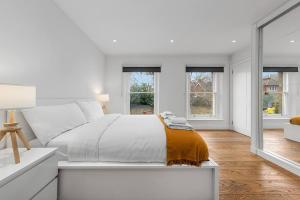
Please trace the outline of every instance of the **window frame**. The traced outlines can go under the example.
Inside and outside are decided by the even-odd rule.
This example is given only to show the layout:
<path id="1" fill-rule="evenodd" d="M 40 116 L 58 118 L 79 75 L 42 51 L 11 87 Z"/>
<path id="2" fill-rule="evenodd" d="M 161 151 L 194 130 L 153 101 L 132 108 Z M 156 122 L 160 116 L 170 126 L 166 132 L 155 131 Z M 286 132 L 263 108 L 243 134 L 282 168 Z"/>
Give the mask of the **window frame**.
<path id="1" fill-rule="evenodd" d="M 123 112 L 126 114 L 131 115 L 130 110 L 130 94 L 139 93 L 149 93 L 154 94 L 154 110 L 153 108 L 154 113 L 152 114 L 158 114 L 159 112 L 159 72 L 153 72 L 154 80 L 154 91 L 152 92 L 131 92 L 130 90 L 131 84 L 130 86 L 131 74 L 136 72 L 124 72 L 123 75 L 123 86 L 124 84 L 123 91 Z"/>
<path id="2" fill-rule="evenodd" d="M 282 103 L 281 114 L 268 114 L 264 112 L 263 113 L 263 118 L 265 119 L 280 118 L 284 118 L 288 116 L 287 104 L 288 100 L 288 72 L 276 72 L 278 73 L 282 73 L 282 92 L 273 92 L 273 89 L 272 92 L 276 94 L 281 94 L 282 98 Z M 264 71 L 263 73 L 265 73 Z M 263 86 L 264 88 L 264 85 Z"/>
<path id="3" fill-rule="evenodd" d="M 218 72 L 186 72 L 186 118 L 190 120 L 195 120 L 208 119 L 217 118 L 218 108 L 219 97 L 218 86 Z M 190 97 L 191 94 L 195 94 L 197 93 L 208 94 L 212 94 L 213 98 L 212 109 L 212 114 L 191 114 Z M 191 92 L 190 82 L 191 80 L 191 73 L 212 73 L 212 82 L 213 86 L 212 87 L 213 91 L 211 92 Z"/>

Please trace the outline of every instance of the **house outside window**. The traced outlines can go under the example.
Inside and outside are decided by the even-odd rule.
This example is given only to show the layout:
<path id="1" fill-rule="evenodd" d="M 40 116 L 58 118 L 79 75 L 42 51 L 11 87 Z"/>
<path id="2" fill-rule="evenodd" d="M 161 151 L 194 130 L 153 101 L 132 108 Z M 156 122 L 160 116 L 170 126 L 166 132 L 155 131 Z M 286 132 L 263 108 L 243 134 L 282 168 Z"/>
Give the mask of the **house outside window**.
<path id="1" fill-rule="evenodd" d="M 212 72 L 192 72 L 188 74 L 188 102 L 189 118 L 204 117 L 210 117 L 215 116 L 215 112 L 216 92 L 216 87 L 214 75 Z"/>
<path id="2" fill-rule="evenodd" d="M 210 118 L 221 119 L 222 117 L 222 103 L 219 99 L 223 97 L 219 90 L 220 84 L 223 80 L 223 73 L 219 73 L 224 71 L 224 67 L 191 67 L 187 66 L 186 69 L 186 104 L 187 118 L 191 120 L 195 119 L 196 120 L 207 119 L 205 118 L 212 119 Z"/>
<path id="3" fill-rule="evenodd" d="M 285 115 L 285 104 L 287 96 L 287 85 L 285 80 L 287 76 L 288 75 L 283 72 L 263 72 L 263 111 L 265 116 L 281 116 Z"/>

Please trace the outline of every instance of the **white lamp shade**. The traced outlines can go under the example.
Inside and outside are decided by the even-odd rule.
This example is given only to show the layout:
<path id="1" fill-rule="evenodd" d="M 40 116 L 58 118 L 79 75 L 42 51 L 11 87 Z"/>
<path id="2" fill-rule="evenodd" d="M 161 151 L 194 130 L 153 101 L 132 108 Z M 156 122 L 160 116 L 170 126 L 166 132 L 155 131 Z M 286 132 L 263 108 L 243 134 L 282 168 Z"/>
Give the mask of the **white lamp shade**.
<path id="1" fill-rule="evenodd" d="M 109 102 L 110 99 L 108 94 L 100 94 L 102 95 L 98 95 L 98 100 L 101 102 L 106 103 L 104 102 Z"/>
<path id="2" fill-rule="evenodd" d="M 0 84 L 0 109 L 10 109 L 25 108 L 34 107 L 36 104 L 36 88 L 32 86 L 24 86 L 12 85 Z"/>

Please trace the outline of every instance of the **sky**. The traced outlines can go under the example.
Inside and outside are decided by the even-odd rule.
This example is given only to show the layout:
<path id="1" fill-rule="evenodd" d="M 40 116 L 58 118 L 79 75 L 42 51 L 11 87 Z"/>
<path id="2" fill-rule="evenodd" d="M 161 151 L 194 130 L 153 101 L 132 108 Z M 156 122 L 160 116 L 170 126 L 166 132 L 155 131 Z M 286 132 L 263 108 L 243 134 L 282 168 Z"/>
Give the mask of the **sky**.
<path id="1" fill-rule="evenodd" d="M 143 84 L 141 83 L 146 83 L 152 85 L 154 85 L 154 73 L 140 72 L 135 72 L 131 73 L 131 85 L 135 83 L 139 85 Z"/>

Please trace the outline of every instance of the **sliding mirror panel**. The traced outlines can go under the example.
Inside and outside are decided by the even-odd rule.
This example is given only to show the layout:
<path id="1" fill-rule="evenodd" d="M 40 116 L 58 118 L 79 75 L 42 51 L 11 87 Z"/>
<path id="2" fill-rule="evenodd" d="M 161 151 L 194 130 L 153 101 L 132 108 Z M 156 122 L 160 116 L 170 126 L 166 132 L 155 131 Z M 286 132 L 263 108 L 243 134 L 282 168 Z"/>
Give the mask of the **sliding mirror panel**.
<path id="1" fill-rule="evenodd" d="M 299 70 L 300 60 L 300 7 L 296 7 L 296 8 L 272 22 L 263 28 L 263 65 L 262 80 L 263 134 L 263 146 L 264 150 L 272 153 L 280 157 L 294 162 L 298 164 L 300 163 L 300 74 Z"/>

